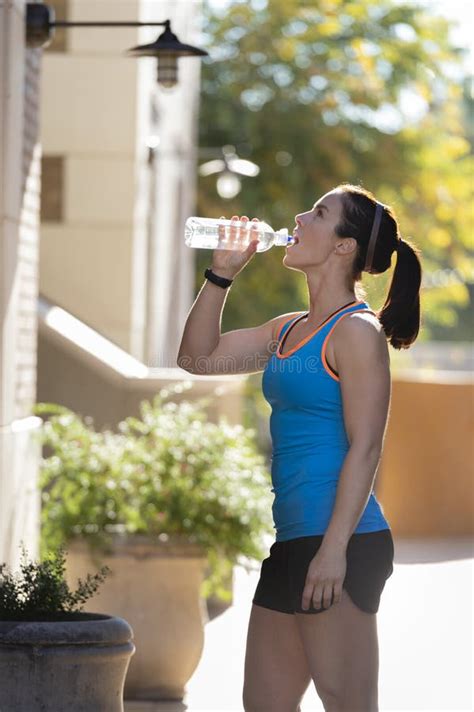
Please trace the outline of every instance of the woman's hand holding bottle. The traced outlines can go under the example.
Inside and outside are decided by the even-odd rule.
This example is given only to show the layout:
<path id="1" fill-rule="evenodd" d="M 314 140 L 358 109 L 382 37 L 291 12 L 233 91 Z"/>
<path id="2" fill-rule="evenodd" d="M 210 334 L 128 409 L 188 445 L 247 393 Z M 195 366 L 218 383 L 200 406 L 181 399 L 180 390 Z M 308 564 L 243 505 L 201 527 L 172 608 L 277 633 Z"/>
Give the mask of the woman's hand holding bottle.
<path id="1" fill-rule="evenodd" d="M 214 273 L 220 276 L 230 279 L 234 279 L 237 275 L 252 258 L 257 249 L 259 241 L 257 233 L 259 220 L 256 218 L 251 219 L 252 224 L 249 228 L 247 225 L 249 219 L 246 215 L 240 218 L 241 226 L 233 225 L 227 229 L 227 235 L 225 226 L 219 226 L 219 243 L 225 246 L 213 251 L 211 268 Z M 239 221 L 239 216 L 233 216 L 231 221 Z M 225 249 L 226 243 L 230 249 Z M 223 215 L 220 219 L 226 220 Z M 237 245 L 240 247 L 236 250 Z"/>

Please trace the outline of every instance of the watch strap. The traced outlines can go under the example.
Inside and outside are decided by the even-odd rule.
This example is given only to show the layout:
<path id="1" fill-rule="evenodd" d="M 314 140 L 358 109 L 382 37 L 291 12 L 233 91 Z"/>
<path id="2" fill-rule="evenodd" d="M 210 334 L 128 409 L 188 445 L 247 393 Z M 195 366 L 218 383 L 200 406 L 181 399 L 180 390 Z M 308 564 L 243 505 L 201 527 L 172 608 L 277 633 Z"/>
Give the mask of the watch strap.
<path id="1" fill-rule="evenodd" d="M 233 280 L 216 275 L 210 268 L 207 268 L 204 273 L 205 277 L 210 281 L 218 286 L 224 288 L 228 288 L 232 284 Z"/>

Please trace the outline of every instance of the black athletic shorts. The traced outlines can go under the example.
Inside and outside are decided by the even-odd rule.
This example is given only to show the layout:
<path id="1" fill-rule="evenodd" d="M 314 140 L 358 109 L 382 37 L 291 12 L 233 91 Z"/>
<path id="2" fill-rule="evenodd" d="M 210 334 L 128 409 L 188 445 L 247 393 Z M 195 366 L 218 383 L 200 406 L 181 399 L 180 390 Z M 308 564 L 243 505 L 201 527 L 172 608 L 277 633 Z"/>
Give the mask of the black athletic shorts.
<path id="1" fill-rule="evenodd" d="M 320 609 L 314 608 L 312 600 L 307 610 L 302 609 L 301 604 L 309 565 L 322 543 L 324 535 L 316 535 L 296 538 L 285 541 L 275 541 L 270 548 L 270 556 L 262 561 L 260 576 L 253 600 L 254 604 L 285 613 L 302 613 L 315 614 L 327 611 L 322 600 Z M 379 607 L 380 597 L 386 581 L 393 574 L 394 544 L 390 528 L 368 533 L 353 534 L 349 540 L 346 550 L 346 558 L 347 566 L 343 586 L 357 606 L 365 612 L 376 613 Z"/>

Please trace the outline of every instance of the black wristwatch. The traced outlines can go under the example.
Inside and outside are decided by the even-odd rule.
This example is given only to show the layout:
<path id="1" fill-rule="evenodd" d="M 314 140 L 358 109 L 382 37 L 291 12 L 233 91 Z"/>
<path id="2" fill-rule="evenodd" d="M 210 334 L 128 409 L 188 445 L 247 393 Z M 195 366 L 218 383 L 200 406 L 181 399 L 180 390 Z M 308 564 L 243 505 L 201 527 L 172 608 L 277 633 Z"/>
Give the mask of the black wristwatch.
<path id="1" fill-rule="evenodd" d="M 221 277 L 212 272 L 211 268 L 207 268 L 204 273 L 205 277 L 210 281 L 218 286 L 224 288 L 228 288 L 232 284 L 233 280 L 227 278 Z"/>

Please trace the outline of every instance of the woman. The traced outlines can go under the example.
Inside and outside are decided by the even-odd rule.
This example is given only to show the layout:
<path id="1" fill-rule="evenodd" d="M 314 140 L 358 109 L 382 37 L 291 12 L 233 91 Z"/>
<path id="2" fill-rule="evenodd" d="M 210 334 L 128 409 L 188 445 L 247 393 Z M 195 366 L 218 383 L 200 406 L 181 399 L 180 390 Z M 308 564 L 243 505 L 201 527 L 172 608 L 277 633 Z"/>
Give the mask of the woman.
<path id="1" fill-rule="evenodd" d="M 378 646 L 376 616 L 384 583 L 393 571 L 394 546 L 390 528 L 372 489 L 381 455 L 389 408 L 391 388 L 387 340 L 395 349 L 409 348 L 419 333 L 421 268 L 417 248 L 401 238 L 393 212 L 362 187 L 342 184 L 322 197 L 311 209 L 296 216 L 295 243 L 285 251 L 284 266 L 306 274 L 310 309 L 278 316 L 258 327 L 220 334 L 221 314 L 230 283 L 254 255 L 258 241 L 252 240 L 246 249 L 215 249 L 208 278 L 188 315 L 177 363 L 192 373 L 251 373 L 263 370 L 262 389 L 271 407 L 273 508 L 276 538 L 263 564 L 253 600 L 248 630 L 243 698 L 245 712 L 295 712 L 312 679 L 327 712 L 375 712 L 378 708 Z M 363 270 L 379 275 L 390 268 L 392 253 L 396 252 L 396 264 L 387 298 L 380 312 L 374 313 L 363 298 L 360 282 Z M 247 244 L 251 228 L 234 232 L 231 239 Z"/>

